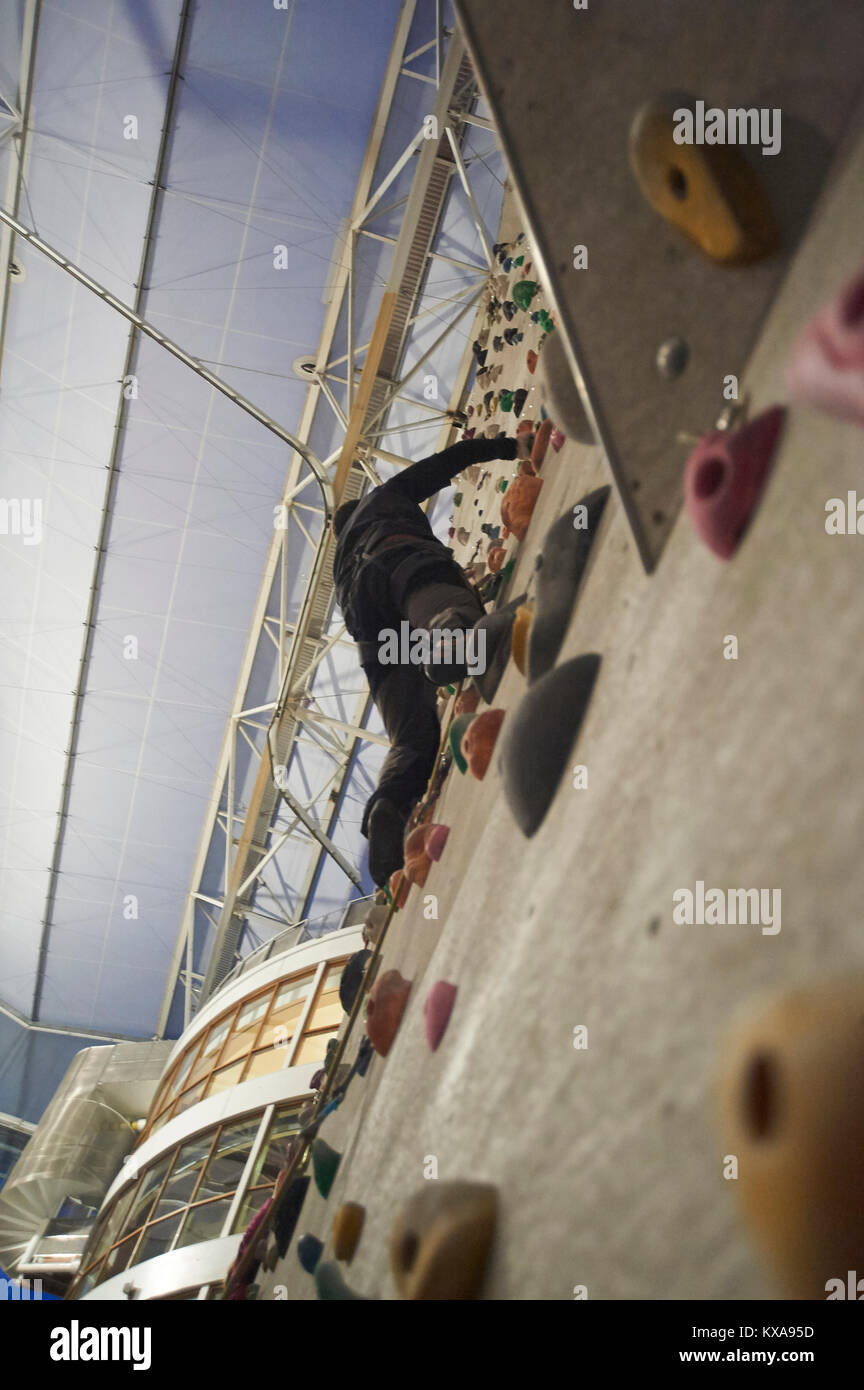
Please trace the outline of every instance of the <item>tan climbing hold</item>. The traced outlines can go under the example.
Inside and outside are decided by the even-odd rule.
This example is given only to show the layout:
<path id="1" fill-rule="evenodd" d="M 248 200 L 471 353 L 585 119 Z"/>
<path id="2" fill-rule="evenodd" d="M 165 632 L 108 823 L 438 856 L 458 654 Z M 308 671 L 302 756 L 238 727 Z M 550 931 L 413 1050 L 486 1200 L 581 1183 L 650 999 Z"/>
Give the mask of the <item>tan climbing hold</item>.
<path id="1" fill-rule="evenodd" d="M 517 608 L 511 636 L 511 654 L 519 672 L 524 676 L 527 668 L 527 645 L 533 619 L 533 609 L 529 606 L 523 605 Z"/>
<path id="2" fill-rule="evenodd" d="M 737 1180 L 729 1182 L 782 1290 L 791 1298 L 822 1300 L 842 1296 L 830 1281 L 846 1281 L 850 1269 L 864 1276 L 864 1107 L 864 978 L 859 977 L 788 992 L 751 1009 L 730 1037 L 723 1061 L 720 1085 L 724 1164 L 737 1160 Z"/>
<path id="3" fill-rule="evenodd" d="M 415 1301 L 463 1301 L 477 1298 L 482 1285 L 497 1220 L 497 1190 L 490 1185 L 465 1181 L 437 1182 L 425 1184 L 411 1197 L 395 1221 L 391 1236 L 391 1265 L 395 1283 L 402 1298 Z"/>
<path id="4" fill-rule="evenodd" d="M 658 213 L 687 236 L 712 261 L 727 265 L 740 265 L 764 259 L 780 247 L 780 233 L 759 179 L 737 147 L 725 144 L 677 144 L 674 135 L 682 129 L 681 120 L 676 121 L 673 113 L 691 108 L 681 99 L 663 99 L 645 106 L 637 114 L 631 127 L 629 149 L 630 165 L 645 198 Z"/>
<path id="5" fill-rule="evenodd" d="M 332 1225 L 332 1238 L 333 1252 L 336 1259 L 351 1263 L 361 1236 L 365 1218 L 365 1208 L 357 1203 L 347 1202 L 340 1207 L 335 1216 Z"/>

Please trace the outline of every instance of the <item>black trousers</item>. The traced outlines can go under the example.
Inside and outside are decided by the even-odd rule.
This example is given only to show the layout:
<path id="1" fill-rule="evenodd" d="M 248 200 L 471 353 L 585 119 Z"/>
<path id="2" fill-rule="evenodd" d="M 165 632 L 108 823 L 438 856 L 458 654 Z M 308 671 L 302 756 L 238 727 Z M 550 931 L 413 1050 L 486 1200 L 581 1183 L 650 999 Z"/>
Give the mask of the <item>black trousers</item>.
<path id="1" fill-rule="evenodd" d="M 426 675 L 422 666 L 412 664 L 384 666 L 376 664 L 364 667 L 372 694 L 391 743 L 380 774 L 378 785 L 365 808 L 362 830 L 366 835 L 370 809 L 378 799 L 385 797 L 407 813 L 424 792 L 433 768 L 440 739 L 440 727 L 436 708 L 437 684 Z M 431 573 L 405 596 L 401 596 L 401 608 L 412 629 L 453 628 L 469 629 L 483 616 L 485 611 L 475 592 L 453 565 Z"/>

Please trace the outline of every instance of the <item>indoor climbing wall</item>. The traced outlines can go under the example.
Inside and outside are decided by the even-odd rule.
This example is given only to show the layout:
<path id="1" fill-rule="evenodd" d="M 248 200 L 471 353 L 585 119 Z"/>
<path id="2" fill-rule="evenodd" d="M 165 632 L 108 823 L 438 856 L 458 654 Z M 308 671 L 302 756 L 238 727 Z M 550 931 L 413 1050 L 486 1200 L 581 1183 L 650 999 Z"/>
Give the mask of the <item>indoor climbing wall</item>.
<path id="1" fill-rule="evenodd" d="M 755 261 L 753 301 L 723 313 L 728 351 L 706 404 L 702 376 L 680 371 L 662 412 L 670 437 L 687 436 L 643 486 L 668 491 L 661 548 L 643 543 L 623 461 L 590 442 L 591 401 L 576 391 L 556 280 L 543 249 L 567 199 L 558 178 L 554 209 L 523 195 L 505 206 L 487 298 L 472 332 L 477 366 L 467 430 L 527 430 L 523 457 L 460 481 L 453 516 L 453 549 L 485 588 L 492 663 L 476 680 L 441 694 L 442 758 L 406 833 L 405 864 L 366 920 L 367 953 L 342 976 L 347 1023 L 320 1076 L 287 1161 L 284 1194 L 247 1242 L 231 1290 L 268 1299 L 824 1299 L 864 1266 L 858 1093 L 861 1068 L 860 846 L 864 837 L 864 623 L 857 600 L 864 576 L 858 517 L 864 419 L 864 308 L 860 232 L 864 210 L 864 104 L 846 106 L 832 127 L 833 158 L 770 280 Z M 613 197 L 593 198 L 590 181 L 569 205 L 568 243 L 586 241 L 572 227 L 593 225 L 588 258 L 624 236 Z M 643 378 L 602 371 L 602 352 L 581 384 L 620 400 L 621 449 Z M 674 265 L 705 267 L 703 250 L 669 224 Z M 649 304 L 630 306 L 635 335 L 668 337 Z M 679 50 L 680 86 L 707 75 Z M 722 378 L 736 375 L 740 393 L 723 417 Z M 787 238 L 775 177 L 763 190 Z M 482 6 L 463 0 L 475 44 Z M 633 116 L 653 94 L 626 88 Z M 631 181 L 625 120 L 617 156 Z M 590 360 L 592 318 L 578 324 Z M 657 424 L 652 395 L 644 427 Z M 767 26 L 784 10 L 767 4 Z"/>

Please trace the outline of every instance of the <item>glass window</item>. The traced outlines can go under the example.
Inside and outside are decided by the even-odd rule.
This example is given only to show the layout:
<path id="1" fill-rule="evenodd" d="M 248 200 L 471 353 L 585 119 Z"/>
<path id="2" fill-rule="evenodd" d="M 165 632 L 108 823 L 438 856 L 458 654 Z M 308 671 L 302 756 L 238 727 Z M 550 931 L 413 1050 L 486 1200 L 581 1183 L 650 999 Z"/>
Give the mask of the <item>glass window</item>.
<path id="1" fill-rule="evenodd" d="M 250 1190 L 242 1201 L 232 1228 L 232 1234 L 244 1231 L 253 1217 L 264 1203 L 272 1196 L 273 1186 L 267 1186 Z"/>
<path id="2" fill-rule="evenodd" d="M 173 1098 L 181 1091 L 188 1077 L 200 1047 L 201 1040 L 199 1039 L 189 1048 L 183 1058 L 181 1058 L 170 1086 L 170 1094 Z"/>
<path id="3" fill-rule="evenodd" d="M 328 971 L 309 1017 L 305 1030 L 310 1032 L 325 1028 L 338 1028 L 341 1024 L 344 1012 L 339 998 L 339 982 L 343 967 L 341 964 L 337 969 Z"/>
<path id="4" fill-rule="evenodd" d="M 206 1094 L 210 1095 L 218 1093 L 236 1084 L 239 1080 L 246 1064 L 245 1056 L 237 1062 L 214 1073 L 206 1084 Z"/>
<path id="5" fill-rule="evenodd" d="M 185 1213 L 185 1207 L 165 1220 L 158 1221 L 148 1227 L 143 1235 L 135 1255 L 135 1261 L 136 1265 L 165 1253 L 170 1247 Z"/>
<path id="6" fill-rule="evenodd" d="M 123 1233 L 127 1234 L 143 1225 L 152 1206 L 159 1189 L 169 1168 L 173 1154 L 172 1153 L 162 1159 L 144 1173 L 123 1228 Z"/>
<path id="7" fill-rule="evenodd" d="M 289 1055 L 289 1049 L 285 1046 L 271 1046 L 254 1054 L 248 1064 L 248 1068 L 245 1079 L 247 1080 L 272 1073 L 283 1068 Z"/>
<path id="8" fill-rule="evenodd" d="M 305 1005 L 313 976 L 310 971 L 304 975 L 285 982 L 277 992 L 267 1024 L 261 1035 L 261 1040 L 270 1043 L 293 1036 Z"/>
<path id="9" fill-rule="evenodd" d="M 292 1065 L 297 1066 L 314 1062 L 321 1062 L 325 1059 L 327 1044 L 331 1037 L 336 1037 L 338 1033 L 338 1027 L 326 1032 L 316 1033 L 303 1038 L 294 1057 Z"/>
<path id="10" fill-rule="evenodd" d="M 234 1027 L 220 1058 L 220 1064 L 224 1065 L 248 1054 L 254 1044 L 261 1021 L 267 1012 L 273 991 L 271 987 L 264 993 L 254 998 L 241 1007 Z"/>
<path id="11" fill-rule="evenodd" d="M 196 1103 L 199 1098 L 201 1098 L 204 1090 L 205 1082 L 200 1080 L 196 1085 L 182 1095 L 175 1105 L 172 1112 L 172 1117 L 179 1115 Z"/>
<path id="12" fill-rule="evenodd" d="M 188 1212 L 175 1248 L 179 1248 L 188 1245 L 217 1238 L 221 1235 L 223 1226 L 226 1220 L 232 1197 L 225 1197 L 220 1199 L 194 1206 Z"/>
<path id="13" fill-rule="evenodd" d="M 107 1256 L 99 1271 L 99 1282 L 101 1283 L 124 1270 L 128 1265 L 139 1237 L 137 1232 L 124 1241 L 111 1252 Z"/>
<path id="14" fill-rule="evenodd" d="M 299 1129 L 298 1117 L 299 1107 L 294 1107 L 277 1115 L 271 1123 L 270 1130 L 253 1169 L 249 1183 L 250 1187 L 265 1183 L 274 1183 L 279 1172 L 284 1165 L 287 1147 L 292 1137 Z"/>
<path id="15" fill-rule="evenodd" d="M 187 1204 L 191 1199 L 197 1182 L 213 1143 L 213 1130 L 188 1142 L 181 1147 L 174 1162 L 170 1175 L 163 1191 L 163 1199 L 179 1201 Z"/>
<path id="16" fill-rule="evenodd" d="M 221 1132 L 196 1195 L 198 1200 L 224 1193 L 233 1193 L 238 1186 L 254 1140 L 260 1127 L 260 1115 L 253 1119 L 225 1126 Z"/>

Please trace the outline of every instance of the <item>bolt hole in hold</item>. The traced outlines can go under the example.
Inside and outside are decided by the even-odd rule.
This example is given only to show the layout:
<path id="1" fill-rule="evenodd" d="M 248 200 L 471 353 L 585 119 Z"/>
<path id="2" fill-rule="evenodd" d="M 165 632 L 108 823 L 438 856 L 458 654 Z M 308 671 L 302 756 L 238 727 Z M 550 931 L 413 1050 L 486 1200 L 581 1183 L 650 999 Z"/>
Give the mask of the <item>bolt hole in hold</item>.
<path id="1" fill-rule="evenodd" d="M 742 1099 L 745 1121 L 753 1137 L 759 1141 L 772 1138 L 778 1126 L 779 1102 L 779 1070 L 776 1060 L 770 1053 L 761 1052 L 750 1059 L 744 1080 Z"/>
<path id="2" fill-rule="evenodd" d="M 713 457 L 705 460 L 698 471 L 694 486 L 695 495 L 700 499 L 706 499 L 715 495 L 719 490 L 724 480 L 725 468 L 724 462 L 721 458 Z"/>
<path id="3" fill-rule="evenodd" d="M 419 1239 L 415 1233 L 409 1232 L 403 1236 L 399 1250 L 400 1263 L 405 1273 L 410 1273 L 415 1263 L 419 1247 Z"/>
<path id="4" fill-rule="evenodd" d="M 860 276 L 853 284 L 847 292 L 841 311 L 843 324 L 848 328 L 855 328 L 864 318 L 864 276 Z"/>
<path id="5" fill-rule="evenodd" d="M 676 166 L 672 166 L 669 170 L 667 178 L 669 188 L 672 194 L 677 200 L 682 201 L 686 198 L 688 191 L 688 182 L 686 176 L 682 170 Z"/>

